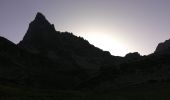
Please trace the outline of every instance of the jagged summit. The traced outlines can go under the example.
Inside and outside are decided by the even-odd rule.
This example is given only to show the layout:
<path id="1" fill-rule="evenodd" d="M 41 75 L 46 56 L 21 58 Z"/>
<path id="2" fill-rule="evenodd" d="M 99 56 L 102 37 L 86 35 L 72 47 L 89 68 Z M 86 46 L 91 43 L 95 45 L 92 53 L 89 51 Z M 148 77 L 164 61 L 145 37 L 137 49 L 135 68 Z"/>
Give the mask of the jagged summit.
<path id="1" fill-rule="evenodd" d="M 36 15 L 35 19 L 46 19 L 44 15 L 42 13 L 38 12 Z"/>
<path id="2" fill-rule="evenodd" d="M 53 24 L 52 24 L 46 19 L 44 15 L 38 12 L 36 15 L 35 19 L 29 24 L 29 27 L 23 39 L 18 45 L 25 48 L 33 49 L 34 47 L 34 49 L 37 48 L 35 49 L 39 48 L 39 50 L 42 45 L 47 45 L 43 42 L 50 41 L 46 39 L 50 39 L 54 37 L 52 36 L 56 35 L 55 33 L 56 31 Z"/>
<path id="3" fill-rule="evenodd" d="M 49 52 L 53 52 L 54 54 L 58 55 L 59 52 L 64 52 L 64 54 L 67 53 L 70 55 L 76 55 L 91 56 L 95 57 L 96 56 L 107 55 L 111 56 L 110 53 L 102 51 L 101 49 L 97 48 L 90 44 L 89 43 L 89 42 L 80 37 L 78 37 L 68 32 L 62 32 L 56 31 L 53 24 L 49 23 L 49 22 L 45 17 L 44 15 L 38 12 L 35 18 L 30 24 L 27 32 L 23 39 L 18 45 L 21 47 L 30 51 L 38 52 L 42 52 L 48 54 Z"/>
<path id="4" fill-rule="evenodd" d="M 51 25 L 46 18 L 42 13 L 38 12 L 36 15 L 36 16 L 33 22 L 35 25 L 35 23 L 42 26 L 43 25 Z"/>
<path id="5" fill-rule="evenodd" d="M 29 27 L 28 32 L 30 28 L 31 29 L 40 29 L 40 30 L 45 29 L 49 31 L 50 30 L 55 31 L 54 26 L 54 25 L 50 23 L 42 13 L 38 12 L 36 15 L 35 19 L 30 23 Z M 45 30 L 43 30 L 43 31 L 44 31 Z"/>

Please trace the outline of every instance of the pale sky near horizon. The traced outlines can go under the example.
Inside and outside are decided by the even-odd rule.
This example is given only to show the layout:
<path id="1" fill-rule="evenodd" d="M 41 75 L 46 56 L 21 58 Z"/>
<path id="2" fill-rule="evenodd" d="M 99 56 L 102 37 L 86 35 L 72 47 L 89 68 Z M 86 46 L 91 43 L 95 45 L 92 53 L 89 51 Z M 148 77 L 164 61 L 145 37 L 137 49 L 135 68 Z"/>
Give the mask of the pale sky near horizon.
<path id="1" fill-rule="evenodd" d="M 33 20 L 37 12 L 42 12 L 51 23 L 54 24 L 57 31 L 66 31 L 71 32 L 76 35 L 84 38 L 97 47 L 110 52 L 113 55 L 119 56 L 123 56 L 130 52 L 138 52 L 143 55 L 149 54 L 153 52 L 158 44 L 170 38 L 170 0 L 0 0 L 0 35 L 7 38 L 17 44 L 22 39 L 28 28 L 29 23 Z"/>

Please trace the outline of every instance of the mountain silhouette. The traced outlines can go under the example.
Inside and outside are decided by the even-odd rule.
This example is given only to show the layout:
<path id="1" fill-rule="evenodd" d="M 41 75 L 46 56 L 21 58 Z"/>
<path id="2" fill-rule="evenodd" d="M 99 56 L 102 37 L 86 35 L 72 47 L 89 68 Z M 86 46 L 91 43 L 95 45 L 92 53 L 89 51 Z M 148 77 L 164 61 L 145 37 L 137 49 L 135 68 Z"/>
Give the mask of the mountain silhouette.
<path id="1" fill-rule="evenodd" d="M 161 43 L 159 43 L 155 51 L 155 53 L 169 53 L 170 47 L 170 40 L 166 40 L 165 42 Z"/>
<path id="2" fill-rule="evenodd" d="M 35 18 L 30 24 L 27 32 L 23 39 L 18 45 L 21 47 L 31 51 L 32 52 L 36 51 L 40 53 L 40 52 L 47 53 L 51 51 L 51 50 L 56 52 L 54 53 L 60 52 L 58 51 L 63 51 L 81 56 L 92 56 L 111 55 L 107 52 L 104 52 L 100 49 L 93 46 L 94 45 L 89 44 L 89 42 L 80 37 L 78 37 L 68 32 L 60 32 L 55 30 L 54 25 L 49 23 L 45 17 L 45 16 L 38 12 Z"/>
<path id="3" fill-rule="evenodd" d="M 120 57 L 111 55 L 108 51 L 104 51 L 98 48 L 91 44 L 86 40 L 81 37 L 78 37 L 69 32 L 64 32 L 56 31 L 54 25 L 49 22 L 44 15 L 38 12 L 34 20 L 30 23 L 27 31 L 25 35 L 21 41 L 17 45 L 8 40 L 0 36 L 0 93 L 9 95 L 14 94 L 10 92 L 15 90 L 17 94 L 19 90 L 25 91 L 25 89 L 30 89 L 31 92 L 23 94 L 29 96 L 34 91 L 38 91 L 42 97 L 44 91 L 41 95 L 42 90 L 49 91 L 53 90 L 52 94 L 57 94 L 59 90 L 63 90 L 63 92 L 61 93 L 64 98 L 63 93 L 68 93 L 64 90 L 76 91 L 89 93 L 89 91 L 104 91 L 117 90 L 122 91 L 130 89 L 135 87 L 137 91 L 142 88 L 145 87 L 159 88 L 160 89 L 165 86 L 169 86 L 170 82 L 170 52 L 169 54 L 170 46 L 170 40 L 166 40 L 164 43 L 160 43 L 157 47 L 154 53 L 146 56 L 142 56 L 137 52 L 132 53 L 128 53 L 125 57 Z M 48 94 L 47 96 L 49 96 L 48 92 L 44 92 Z M 40 95 L 35 93 L 34 95 Z M 7 88 L 7 90 L 3 90 Z"/>
<path id="4" fill-rule="evenodd" d="M 55 30 L 54 25 L 49 23 L 45 17 L 45 16 L 38 12 L 35 18 L 30 24 L 27 32 L 23 39 L 18 45 L 19 47 L 24 49 L 30 52 L 39 54 L 44 56 L 54 61 L 64 59 L 68 58 L 66 59 L 70 60 L 71 59 L 77 64 L 86 70 L 90 70 L 87 72 L 93 73 L 93 71 L 95 72 L 100 69 L 101 66 L 111 63 L 113 63 L 116 58 L 116 57 L 111 56 L 111 55 L 109 52 L 101 50 L 93 45 L 91 45 L 88 41 L 83 39 L 84 38 L 78 37 L 76 36 L 71 33 L 67 32 L 60 32 Z M 70 69 L 70 66 L 67 67 Z"/>
<path id="5" fill-rule="evenodd" d="M 23 39 L 20 43 L 16 45 L 13 43 L 3 38 L 1 43 L 4 48 L 0 55 L 4 55 L 0 58 L 5 60 L 5 62 L 2 62 L 10 66 L 17 66 L 15 67 L 11 67 L 7 70 L 11 70 L 9 76 L 11 78 L 6 78 L 6 74 L 0 76 L 5 80 L 9 80 L 13 81 L 17 85 L 21 85 L 39 88 L 49 88 L 64 89 L 68 89 L 77 87 L 77 85 L 90 78 L 96 76 L 97 72 L 101 69 L 101 67 L 113 64 L 118 57 L 111 56 L 109 52 L 104 51 L 88 43 L 88 41 L 76 36 L 71 33 L 67 32 L 62 32 L 56 31 L 53 24 L 50 24 L 43 14 L 37 13 L 35 19 L 31 22 L 27 31 Z M 6 72 L 7 69 L 3 70 L 2 68 L 1 72 Z M 14 71 L 18 69 L 20 71 Z M 8 60 L 6 60 L 9 59 L 9 63 Z"/>

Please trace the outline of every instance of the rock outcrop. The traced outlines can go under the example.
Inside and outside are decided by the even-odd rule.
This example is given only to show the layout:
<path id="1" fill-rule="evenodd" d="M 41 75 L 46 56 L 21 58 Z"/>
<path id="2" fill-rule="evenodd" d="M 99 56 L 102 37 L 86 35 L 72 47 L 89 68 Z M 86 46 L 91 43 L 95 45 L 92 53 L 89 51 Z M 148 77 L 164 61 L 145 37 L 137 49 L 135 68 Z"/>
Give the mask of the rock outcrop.
<path id="1" fill-rule="evenodd" d="M 165 42 L 159 43 L 154 53 L 168 53 L 170 50 L 170 40 L 166 40 Z"/>

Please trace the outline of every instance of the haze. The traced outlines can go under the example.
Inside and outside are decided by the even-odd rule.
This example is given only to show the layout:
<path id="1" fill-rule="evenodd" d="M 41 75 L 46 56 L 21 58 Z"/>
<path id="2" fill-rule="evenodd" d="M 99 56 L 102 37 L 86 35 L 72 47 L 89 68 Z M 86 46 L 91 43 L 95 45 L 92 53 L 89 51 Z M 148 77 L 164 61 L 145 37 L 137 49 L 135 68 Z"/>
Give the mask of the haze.
<path id="1" fill-rule="evenodd" d="M 71 32 L 88 40 L 92 44 L 104 50 L 109 51 L 113 55 L 123 56 L 130 52 L 138 52 L 143 55 L 151 54 L 155 49 L 158 43 L 170 38 L 170 0 L 0 0 L 0 36 L 3 36 L 17 44 L 21 40 L 26 32 L 29 24 L 34 18 L 37 12 L 43 13 L 50 22 L 54 24 L 57 31 L 67 31 Z"/>

